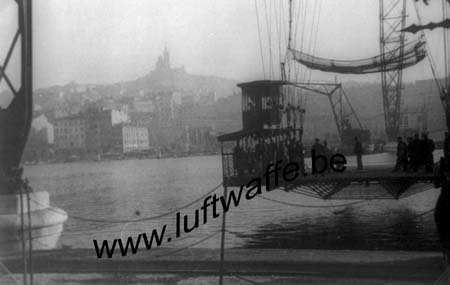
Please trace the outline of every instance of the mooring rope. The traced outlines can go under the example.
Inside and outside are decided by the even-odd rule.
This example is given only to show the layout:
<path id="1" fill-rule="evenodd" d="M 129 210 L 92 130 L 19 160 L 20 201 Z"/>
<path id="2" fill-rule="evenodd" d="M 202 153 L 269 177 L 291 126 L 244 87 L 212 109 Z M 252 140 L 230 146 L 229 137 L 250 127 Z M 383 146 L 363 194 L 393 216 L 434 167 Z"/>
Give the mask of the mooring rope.
<path id="1" fill-rule="evenodd" d="M 218 189 L 222 184 L 223 183 L 220 183 L 212 189 L 197 199 L 194 200 L 183 206 L 178 208 L 162 214 L 138 219 L 122 220 L 116 220 L 96 219 L 90 218 L 74 215 L 69 215 L 70 218 L 78 220 L 91 222 L 102 223 L 108 223 L 112 224 L 117 223 L 117 224 L 122 223 L 133 223 L 147 221 L 156 219 L 160 218 L 176 213 L 181 210 L 189 207 L 194 204 L 203 199 L 210 194 Z M 47 208 L 50 210 L 58 213 L 62 213 L 61 212 L 52 208 Z M 36 203 L 44 206 L 46 206 L 41 203 L 33 199 L 31 200 L 35 202 Z"/>

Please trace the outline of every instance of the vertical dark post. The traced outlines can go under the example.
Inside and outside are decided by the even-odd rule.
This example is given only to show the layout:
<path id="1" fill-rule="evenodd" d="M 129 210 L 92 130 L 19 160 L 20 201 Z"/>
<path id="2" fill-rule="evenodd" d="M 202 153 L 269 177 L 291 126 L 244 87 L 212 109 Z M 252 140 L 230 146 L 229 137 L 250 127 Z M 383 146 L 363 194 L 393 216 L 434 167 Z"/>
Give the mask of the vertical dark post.
<path id="1" fill-rule="evenodd" d="M 33 101 L 32 94 L 33 88 L 32 75 L 33 71 L 32 58 L 32 0 L 20 0 L 22 1 L 17 1 L 19 14 L 19 29 L 21 32 L 21 83 L 20 94 L 24 99 L 24 111 L 23 113 L 25 125 L 21 137 L 21 148 L 22 154 L 28 136 L 31 125 L 33 108 Z M 29 259 L 30 271 L 32 270 L 31 265 L 32 253 L 31 240 L 31 222 L 29 197 L 28 195 L 29 187 L 24 188 L 24 185 L 19 185 L 20 196 L 21 214 L 22 244 L 24 268 L 24 284 L 27 284 L 27 273 L 28 271 L 25 250 L 26 246 L 25 241 L 24 213 L 23 190 L 27 191 L 28 204 L 29 234 Z M 30 284 L 33 284 L 32 272 L 30 275 Z"/>
<path id="2" fill-rule="evenodd" d="M 32 44 L 32 0 L 24 0 L 25 10 L 25 28 L 23 32 L 23 36 L 25 40 L 25 66 L 24 64 L 25 69 L 21 71 L 25 74 L 25 81 L 21 83 L 23 84 L 22 88 L 25 88 L 24 92 L 25 92 L 27 100 L 27 110 L 26 114 L 28 121 L 28 127 L 27 136 L 31 126 L 33 106 L 33 98 L 32 93 L 33 85 L 32 76 L 33 72 Z"/>
<path id="3" fill-rule="evenodd" d="M 292 0 L 289 0 L 289 17 L 288 36 L 288 45 L 287 43 L 288 52 L 292 52 L 290 50 L 292 47 L 292 8 L 293 10 L 292 4 Z M 288 61 L 288 71 L 287 78 L 284 78 L 288 80 L 290 79 L 291 64 Z"/>
<path id="4" fill-rule="evenodd" d="M 443 39 L 444 47 L 443 45 L 444 59 L 444 73 L 445 71 L 444 78 L 444 88 L 448 89 L 449 87 L 449 76 L 448 63 L 449 65 L 448 56 L 448 42 L 447 35 L 448 31 L 444 27 L 443 32 Z M 447 4 L 445 0 L 443 0 L 442 3 L 442 18 L 444 21 L 447 17 Z"/>
<path id="5" fill-rule="evenodd" d="M 220 274 L 219 284 L 222 285 L 223 283 L 224 268 L 224 254 L 225 248 L 224 250 L 225 240 L 226 218 L 226 213 L 227 212 L 223 211 L 222 216 L 222 221 L 221 238 L 221 242 L 220 261 L 220 270 L 219 274 Z M 224 193 L 223 195 L 225 200 L 227 200 L 227 186 L 224 186 Z"/>
<path id="6" fill-rule="evenodd" d="M 23 195 L 23 191 L 22 187 L 19 187 L 20 195 L 19 194 L 20 200 L 20 210 L 21 230 L 21 238 L 22 252 L 23 272 L 22 274 L 23 278 L 23 284 L 26 285 L 27 283 L 27 270 L 26 251 L 25 236 L 24 217 L 24 212 Z"/>
<path id="7" fill-rule="evenodd" d="M 19 24 L 21 32 L 21 83 L 20 96 L 23 96 L 24 100 L 24 111 L 23 115 L 25 124 L 22 136 L 22 153 L 31 127 L 33 107 L 32 86 L 33 86 L 32 77 L 32 11 L 32 0 L 24 0 L 18 1 L 19 13 Z"/>
<path id="8" fill-rule="evenodd" d="M 33 259 L 32 252 L 33 248 L 32 243 L 32 223 L 31 216 L 30 197 L 30 193 L 28 187 L 27 188 L 26 196 L 27 200 L 28 226 L 28 231 L 29 249 L 28 247 L 29 253 L 29 261 L 28 263 L 30 275 L 30 285 L 34 285 L 33 263 Z"/>
<path id="9" fill-rule="evenodd" d="M 222 219 L 221 240 L 220 258 L 219 273 L 219 284 L 221 285 L 223 284 L 224 266 L 224 246 L 226 219 L 226 215 L 225 211 L 223 211 L 222 215 Z M 224 194 L 223 194 L 226 201 L 227 191 L 227 187 L 225 181 L 226 177 L 225 172 L 225 165 L 224 165 L 226 157 L 224 156 L 223 143 L 222 141 L 221 144 L 222 164 L 223 180 L 224 190 Z M 235 167 L 233 164 L 233 168 Z M 230 175 L 229 173 L 228 171 L 228 175 Z M 229 163 L 226 164 L 229 165 Z"/>

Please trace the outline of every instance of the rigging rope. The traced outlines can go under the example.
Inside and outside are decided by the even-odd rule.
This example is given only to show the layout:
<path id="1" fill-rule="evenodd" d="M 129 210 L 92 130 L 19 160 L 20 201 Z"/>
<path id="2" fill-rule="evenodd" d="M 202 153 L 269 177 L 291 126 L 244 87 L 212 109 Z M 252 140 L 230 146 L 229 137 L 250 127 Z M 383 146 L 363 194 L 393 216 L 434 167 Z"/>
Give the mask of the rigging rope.
<path id="1" fill-rule="evenodd" d="M 296 15 L 294 19 L 296 19 L 297 20 L 295 26 L 294 36 L 293 41 L 291 47 L 287 47 L 289 48 L 287 49 L 296 47 L 298 35 L 298 28 L 301 24 L 301 20 L 303 19 L 301 16 L 301 12 L 304 5 L 304 2 L 300 0 L 298 2 L 298 6 Z M 294 71 L 293 69 L 294 78 L 290 78 L 291 80 L 296 81 L 297 78 L 296 77 L 297 71 L 299 67 L 298 65 L 294 65 Z M 290 50 L 287 50 L 287 54 L 289 51 Z"/>
<path id="2" fill-rule="evenodd" d="M 309 48 L 309 52 L 311 52 L 311 54 L 315 54 L 316 47 L 317 43 L 317 37 L 319 29 L 319 25 L 320 21 L 322 4 L 322 0 L 319 0 L 319 8 L 318 13 L 317 22 L 318 23 L 314 24 L 315 16 L 313 20 L 312 30 L 311 28 L 310 44 L 313 43 L 312 46 L 312 53 L 311 50 L 311 45 Z M 310 82 L 312 75 L 313 70 L 311 69 L 307 69 L 307 72 L 309 72 L 307 82 Z M 311 37 L 315 39 L 311 41 Z M 314 9 L 316 10 L 316 4 L 315 6 Z M 315 15 L 316 12 L 314 12 L 314 16 Z M 317 4 L 317 1 L 314 3 Z M 314 30 L 315 28 L 315 32 Z"/>
<path id="3" fill-rule="evenodd" d="M 266 0 L 264 0 L 265 14 L 267 29 L 268 35 L 269 53 L 269 78 L 273 78 L 273 68 L 272 55 L 271 36 L 271 26 L 269 22 L 270 22 L 268 14 L 267 3 L 266 5 Z"/>
<path id="4" fill-rule="evenodd" d="M 260 48 L 261 61 L 262 61 L 263 76 L 265 79 L 265 70 L 264 59 L 262 43 L 261 34 L 260 28 L 259 15 L 257 4 L 257 2 L 258 1 L 254 0 L 254 3 L 256 12 L 256 16 L 258 32 L 258 36 Z"/>
<path id="5" fill-rule="evenodd" d="M 448 57 L 448 47 L 447 30 L 443 28 L 444 53 L 444 73 L 445 71 L 444 78 L 444 84 L 446 89 L 450 88 L 449 87 L 448 80 L 448 62 L 449 64 Z M 447 10 L 447 5 L 445 0 L 443 0 L 442 3 L 442 11 L 443 19 L 446 19 L 448 15 Z"/>
<path id="6" fill-rule="evenodd" d="M 194 204 L 203 199 L 210 194 L 218 189 L 222 184 L 222 182 L 202 196 L 197 199 L 196 199 L 181 207 L 165 213 L 158 215 L 131 220 L 108 220 L 96 219 L 79 216 L 73 215 L 69 215 L 69 217 L 78 220 L 101 223 L 112 223 L 110 224 L 119 223 L 134 223 L 138 222 L 147 221 L 164 217 L 173 214 Z M 55 212 L 60 213 L 62 212 L 52 208 L 46 208 L 48 209 Z M 45 206 L 46 206 L 37 201 L 33 199 L 32 200 L 36 203 Z"/>
<path id="7" fill-rule="evenodd" d="M 281 44 L 281 36 L 282 38 L 281 31 L 281 18 L 282 20 L 281 13 L 281 8 L 280 11 L 280 15 L 278 15 L 278 12 L 276 8 L 275 1 L 274 4 L 274 8 L 276 27 L 278 43 L 278 47 L 279 63 L 283 62 L 282 61 Z M 280 75 L 283 71 L 281 69 L 281 65 L 280 68 Z"/>
<path id="8" fill-rule="evenodd" d="M 303 21 L 301 33 L 301 41 L 300 46 L 301 50 L 303 50 L 305 38 L 305 29 L 307 17 L 308 1 L 305 0 L 305 4 L 303 8 L 303 12 L 302 21 Z M 305 69 L 300 66 L 299 67 L 297 70 L 297 72 L 295 77 L 296 81 L 298 77 L 298 73 L 300 72 L 300 80 L 303 80 L 303 75 L 302 77 L 303 72 Z"/>
<path id="9" fill-rule="evenodd" d="M 297 38 L 297 34 L 299 23 L 298 21 L 295 26 L 293 39 L 291 39 L 291 46 L 289 47 L 288 45 L 287 48 L 286 55 L 288 55 L 288 48 L 291 48 L 296 46 Z M 300 17 L 300 13 L 302 5 L 302 1 L 300 0 L 298 2 L 298 6 L 296 16 L 295 15 L 294 19 L 299 19 Z M 292 65 L 290 61 L 288 61 L 289 67 L 288 79 L 291 80 L 291 71 Z M 295 12 L 295 2 L 292 3 L 294 3 L 290 9 Z M 298 67 L 294 66 L 294 73 L 296 68 Z M 292 26 L 291 24 L 291 28 L 292 30 Z"/>
<path id="10" fill-rule="evenodd" d="M 287 51 L 288 41 L 288 36 L 285 25 L 282 25 L 281 23 L 282 19 L 283 19 L 287 18 L 284 11 L 284 1 L 280 1 L 281 10 L 280 15 L 281 13 L 280 19 L 280 23 L 281 27 L 285 45 Z M 287 54 L 285 50 L 284 54 L 284 58 L 283 60 L 285 64 L 287 59 Z"/>

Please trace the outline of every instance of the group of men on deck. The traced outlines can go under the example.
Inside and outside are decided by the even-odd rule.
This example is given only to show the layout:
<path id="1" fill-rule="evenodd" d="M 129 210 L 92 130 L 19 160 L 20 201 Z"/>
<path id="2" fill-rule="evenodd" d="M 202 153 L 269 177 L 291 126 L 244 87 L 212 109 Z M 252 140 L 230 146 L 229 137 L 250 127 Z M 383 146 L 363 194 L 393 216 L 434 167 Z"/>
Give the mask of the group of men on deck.
<path id="1" fill-rule="evenodd" d="M 397 160 L 396 165 L 394 171 L 410 171 L 417 172 L 421 166 L 424 166 L 427 172 L 433 172 L 433 165 L 434 163 L 433 152 L 435 149 L 435 145 L 433 140 L 429 138 L 426 133 L 422 133 L 420 140 L 417 132 L 412 139 L 412 137 L 407 137 L 407 142 L 404 142 L 402 137 L 399 136 L 397 139 L 398 142 L 397 147 Z M 448 137 L 448 134 L 445 135 Z"/>
<path id="2" fill-rule="evenodd" d="M 253 143 L 248 144 L 243 148 L 239 140 L 236 141 L 236 145 L 233 150 L 233 161 L 234 169 L 237 173 L 239 175 L 256 173 L 264 169 L 267 164 L 282 160 L 283 162 L 294 161 L 298 162 L 300 166 L 300 171 L 304 172 L 304 151 L 302 143 L 298 140 L 285 136 L 280 136 L 278 139 L 253 136 Z"/>

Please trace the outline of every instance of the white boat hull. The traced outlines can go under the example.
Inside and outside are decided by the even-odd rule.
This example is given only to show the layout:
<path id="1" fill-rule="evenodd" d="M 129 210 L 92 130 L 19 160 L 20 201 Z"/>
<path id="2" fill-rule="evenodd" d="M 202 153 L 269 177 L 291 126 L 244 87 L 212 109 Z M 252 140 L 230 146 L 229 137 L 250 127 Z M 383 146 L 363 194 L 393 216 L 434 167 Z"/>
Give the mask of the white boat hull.
<path id="1" fill-rule="evenodd" d="M 66 212 L 60 209 L 50 206 L 49 193 L 44 191 L 29 193 L 30 203 L 29 210 L 27 204 L 27 195 L 23 194 L 22 197 L 24 228 L 24 234 L 26 250 L 29 246 L 29 233 L 28 228 L 29 222 L 28 217 L 30 214 L 31 220 L 31 232 L 32 246 L 33 250 L 50 249 L 55 248 L 62 232 L 64 223 L 68 217 Z M 22 253 L 22 223 L 20 194 L 10 194 L 8 195 L 0 195 L 0 257 L 16 256 Z"/>

